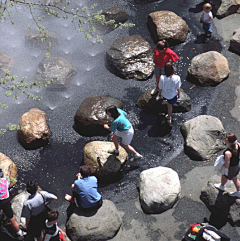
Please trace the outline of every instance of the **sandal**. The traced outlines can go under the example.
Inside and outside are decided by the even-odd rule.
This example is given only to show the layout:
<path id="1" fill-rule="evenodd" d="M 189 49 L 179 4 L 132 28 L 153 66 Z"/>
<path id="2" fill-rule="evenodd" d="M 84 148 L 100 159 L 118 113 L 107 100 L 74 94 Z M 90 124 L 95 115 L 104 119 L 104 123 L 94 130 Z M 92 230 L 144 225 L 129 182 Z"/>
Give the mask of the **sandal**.
<path id="1" fill-rule="evenodd" d="M 172 119 L 170 115 L 170 118 L 167 114 L 166 116 L 168 125 L 169 124 L 172 124 Z"/>

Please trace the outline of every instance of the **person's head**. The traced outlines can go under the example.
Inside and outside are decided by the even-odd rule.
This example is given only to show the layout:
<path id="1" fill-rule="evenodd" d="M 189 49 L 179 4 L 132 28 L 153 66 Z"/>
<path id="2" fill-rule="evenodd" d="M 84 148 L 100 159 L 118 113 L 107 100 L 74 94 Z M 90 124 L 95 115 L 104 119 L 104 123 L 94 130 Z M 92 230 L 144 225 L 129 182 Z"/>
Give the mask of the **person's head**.
<path id="1" fill-rule="evenodd" d="M 115 119 L 119 116 L 119 113 L 116 106 L 112 105 L 110 106 L 108 106 L 105 111 L 107 112 L 105 113 L 109 116 L 110 116 Z"/>
<path id="2" fill-rule="evenodd" d="M 29 181 L 26 186 L 26 188 L 27 192 L 31 194 L 35 194 L 37 191 L 38 187 L 38 183 L 34 180 L 33 181 Z"/>
<path id="3" fill-rule="evenodd" d="M 206 12 L 210 12 L 212 9 L 212 7 L 210 3 L 205 3 L 203 6 L 203 10 Z"/>
<path id="4" fill-rule="evenodd" d="M 47 213 L 47 218 L 48 222 L 55 223 L 58 221 L 59 213 L 57 210 L 52 210 Z"/>
<path id="5" fill-rule="evenodd" d="M 237 138 L 235 134 L 231 133 L 226 133 L 225 136 L 225 140 L 227 145 L 233 150 L 233 154 L 236 155 L 237 153 Z"/>
<path id="6" fill-rule="evenodd" d="M 88 166 L 86 165 L 82 165 L 84 166 L 80 166 L 79 171 L 83 178 L 84 177 L 88 177 L 90 174 L 90 170 Z"/>
<path id="7" fill-rule="evenodd" d="M 174 68 L 172 63 L 171 62 L 167 62 L 165 65 L 164 70 L 166 76 L 168 77 L 173 75 L 174 73 Z"/>
<path id="8" fill-rule="evenodd" d="M 156 45 L 156 49 L 161 52 L 162 51 L 163 51 L 169 47 L 169 45 L 167 41 L 165 40 L 161 40 L 163 41 L 159 41 Z"/>

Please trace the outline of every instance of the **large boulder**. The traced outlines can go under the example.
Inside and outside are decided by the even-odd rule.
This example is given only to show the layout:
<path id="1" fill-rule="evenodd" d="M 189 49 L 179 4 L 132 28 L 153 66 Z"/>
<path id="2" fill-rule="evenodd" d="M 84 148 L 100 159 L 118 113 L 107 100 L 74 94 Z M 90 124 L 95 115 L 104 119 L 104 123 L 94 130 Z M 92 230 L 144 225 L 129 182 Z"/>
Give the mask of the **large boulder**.
<path id="1" fill-rule="evenodd" d="M 240 0 L 222 0 L 221 3 L 221 4 L 217 11 L 216 16 L 219 18 L 223 18 L 237 12 L 239 12 L 240 4 Z"/>
<path id="2" fill-rule="evenodd" d="M 3 74 L 7 71 L 11 71 L 13 67 L 14 63 L 14 60 L 8 56 L 7 56 L 0 52 L 0 75 L 3 76 L 5 75 Z"/>
<path id="3" fill-rule="evenodd" d="M 20 143 L 27 149 L 36 149 L 43 146 L 47 145 L 49 141 L 50 133 L 47 116 L 45 112 L 40 110 L 36 108 L 32 108 L 27 112 L 22 115 L 19 123 L 20 127 L 20 130 L 18 131 L 18 135 Z"/>
<path id="4" fill-rule="evenodd" d="M 240 28 L 239 28 L 235 30 L 231 39 L 230 40 L 230 47 L 231 51 L 236 52 L 238 54 L 240 54 Z"/>
<path id="5" fill-rule="evenodd" d="M 50 41 L 51 43 L 52 44 L 57 44 L 58 42 L 58 36 L 53 32 L 48 32 L 44 35 L 45 39 L 43 43 L 42 38 L 44 37 L 37 31 L 34 31 L 30 32 L 25 35 L 25 39 L 31 43 L 32 43 L 36 45 L 43 45 L 45 46 L 49 44 Z"/>
<path id="6" fill-rule="evenodd" d="M 63 90 L 69 87 L 72 80 L 75 76 L 77 72 L 74 66 L 65 59 L 61 57 L 54 57 L 50 56 L 49 58 L 46 58 L 42 61 L 41 61 L 37 67 L 36 72 L 34 79 L 35 80 L 45 83 L 47 79 L 48 80 L 52 81 L 51 85 L 48 86 L 48 88 L 55 89 Z"/>
<path id="7" fill-rule="evenodd" d="M 221 54 L 215 51 L 208 51 L 210 52 L 203 53 L 196 56 L 192 59 L 190 66 L 188 69 L 188 80 L 196 84 L 203 86 L 216 86 L 228 77 L 230 72 L 227 59 Z"/>
<path id="8" fill-rule="evenodd" d="M 106 53 L 107 63 L 109 67 L 113 72 L 122 77 L 128 79 L 133 78 L 139 80 L 143 80 L 148 78 L 152 75 L 154 70 L 153 55 L 152 50 L 150 44 L 139 35 L 131 35 L 133 36 L 122 37 L 118 39 L 111 45 L 106 49 Z"/>
<path id="9" fill-rule="evenodd" d="M 85 145 L 84 150 L 83 148 L 84 156 L 84 164 L 86 164 L 90 169 L 92 174 L 96 176 L 100 179 L 108 180 L 109 179 L 113 178 L 121 169 L 127 160 L 128 155 L 124 148 L 123 149 L 120 145 L 120 151 L 119 155 L 116 155 L 108 153 L 109 148 L 110 149 L 114 149 L 115 147 L 113 143 L 114 142 L 92 141 Z"/>
<path id="10" fill-rule="evenodd" d="M 92 96 L 94 97 L 89 97 L 85 99 L 78 109 L 76 113 L 74 118 L 75 122 L 75 130 L 80 134 L 84 136 L 88 136 L 105 135 L 109 134 L 109 131 L 103 128 L 104 123 L 105 124 L 111 124 L 111 123 L 113 119 L 110 117 L 106 115 L 105 110 L 108 106 L 113 105 L 114 105 L 118 108 L 123 108 L 123 103 L 120 101 L 116 99 L 110 97 L 102 96 Z"/>
<path id="11" fill-rule="evenodd" d="M 1 153 L 0 154 L 0 168 L 3 170 L 4 176 L 7 176 L 9 170 L 10 174 L 10 183 L 9 188 L 13 187 L 16 184 L 17 180 L 16 181 L 17 173 L 17 168 L 16 166 L 10 158 L 5 155 Z"/>
<path id="12" fill-rule="evenodd" d="M 139 185 L 140 199 L 141 205 L 144 211 L 148 213 L 160 213 L 172 208 L 177 201 L 179 197 L 181 189 L 180 183 L 178 175 L 175 171 L 170 168 L 159 166 L 161 167 L 152 168 L 141 172 L 139 181 Z"/>
<path id="13" fill-rule="evenodd" d="M 71 241 L 87 241 L 106 240 L 110 239 L 115 236 L 122 224 L 122 220 L 120 215 L 115 206 L 114 203 L 108 200 L 103 200 L 103 205 L 96 211 L 92 211 L 76 208 L 73 212 L 66 224 L 66 228 L 67 234 Z"/>
<path id="14" fill-rule="evenodd" d="M 212 116 L 206 115 L 201 115 L 185 122 L 181 125 L 180 130 L 183 136 L 185 141 L 184 148 L 185 153 L 192 159 L 201 161 L 203 160 L 207 160 L 214 154 L 220 151 L 226 147 L 225 142 L 225 131 L 223 126 L 221 122 L 218 118 Z"/>
<path id="15" fill-rule="evenodd" d="M 150 13 L 148 17 L 148 26 L 149 30 L 154 42 L 156 43 L 161 40 L 167 40 L 168 42 L 171 46 L 179 44 L 185 42 L 187 38 L 187 36 L 190 31 L 190 30 L 186 22 L 179 16 L 173 12 L 169 11 L 155 11 L 157 12 Z"/>
<path id="16" fill-rule="evenodd" d="M 212 213 L 221 219 L 229 219 L 232 224 L 232 225 L 240 227 L 240 200 L 234 197 L 230 197 L 226 191 L 223 191 L 225 192 L 219 190 L 214 187 L 214 182 L 211 180 L 202 188 L 200 198 Z M 235 187 L 232 183 L 232 185 L 235 189 Z"/>
<path id="17" fill-rule="evenodd" d="M 101 34 L 106 34 L 116 29 L 115 25 L 121 23 L 123 24 L 124 23 L 128 20 L 128 16 L 126 11 L 121 8 L 117 6 L 110 8 L 103 11 L 102 14 L 103 15 L 105 16 L 105 20 L 110 23 L 103 24 L 99 23 L 100 22 L 95 23 L 97 30 L 101 32 Z M 111 20 L 114 20 L 114 23 L 110 24 Z"/>
<path id="18" fill-rule="evenodd" d="M 136 105 L 140 108 L 151 112 L 160 112 L 167 113 L 167 101 L 162 99 L 156 101 L 156 95 L 154 96 L 151 95 L 151 89 L 150 89 L 146 91 L 146 92 L 142 94 L 138 100 Z M 191 110 L 191 100 L 189 96 L 181 89 L 181 93 L 180 97 L 174 105 L 173 103 L 173 111 L 174 113 L 179 112 L 187 112 Z"/>

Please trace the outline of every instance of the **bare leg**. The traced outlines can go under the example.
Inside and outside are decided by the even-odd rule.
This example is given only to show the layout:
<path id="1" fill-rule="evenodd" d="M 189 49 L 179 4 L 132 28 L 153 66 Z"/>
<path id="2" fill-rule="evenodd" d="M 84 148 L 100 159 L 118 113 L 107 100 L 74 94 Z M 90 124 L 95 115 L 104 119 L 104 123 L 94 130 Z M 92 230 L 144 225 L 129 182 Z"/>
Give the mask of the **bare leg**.
<path id="1" fill-rule="evenodd" d="M 11 223 L 11 225 L 16 233 L 17 232 L 20 230 L 20 229 L 16 220 L 15 217 L 11 217 L 13 218 L 9 219 Z"/>
<path id="2" fill-rule="evenodd" d="M 130 145 L 128 145 L 122 144 L 124 148 L 128 150 L 131 154 L 136 155 L 137 153 L 135 149 Z"/>
<path id="3" fill-rule="evenodd" d="M 224 184 L 226 184 L 228 179 L 223 175 L 222 176 L 221 181 L 221 185 L 224 186 L 226 185 Z"/>
<path id="4" fill-rule="evenodd" d="M 160 78 L 161 75 L 156 75 L 156 83 L 157 89 L 159 84 Z"/>
<path id="5" fill-rule="evenodd" d="M 171 104 L 167 102 L 168 112 L 168 118 L 170 119 L 172 114 L 172 110 L 173 110 L 172 104 Z"/>
<path id="6" fill-rule="evenodd" d="M 116 136 L 115 134 L 110 138 L 112 139 L 115 146 L 115 149 L 118 150 L 119 150 L 119 143 L 118 142 L 119 136 Z"/>
<path id="7" fill-rule="evenodd" d="M 235 177 L 232 179 L 236 187 L 237 191 L 240 191 L 240 181 L 236 178 L 238 177 Z"/>

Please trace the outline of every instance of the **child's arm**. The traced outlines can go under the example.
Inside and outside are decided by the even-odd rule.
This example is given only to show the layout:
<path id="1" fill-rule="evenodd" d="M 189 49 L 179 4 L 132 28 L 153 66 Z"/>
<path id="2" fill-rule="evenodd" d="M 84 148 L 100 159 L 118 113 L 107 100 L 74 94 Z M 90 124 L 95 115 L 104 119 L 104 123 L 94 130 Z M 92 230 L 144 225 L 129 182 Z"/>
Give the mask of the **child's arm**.
<path id="1" fill-rule="evenodd" d="M 212 17 L 213 16 L 209 17 L 209 19 L 204 22 L 206 23 L 210 22 L 213 18 L 214 17 Z"/>
<path id="2" fill-rule="evenodd" d="M 58 227 L 60 232 L 61 232 L 64 237 L 66 237 L 67 236 L 65 232 L 59 227 Z"/>
<path id="3" fill-rule="evenodd" d="M 177 89 L 178 95 L 177 93 L 179 99 L 180 97 L 180 89 Z"/>
<path id="4" fill-rule="evenodd" d="M 202 12 L 201 18 L 201 22 L 203 22 L 203 17 L 204 13 Z"/>

